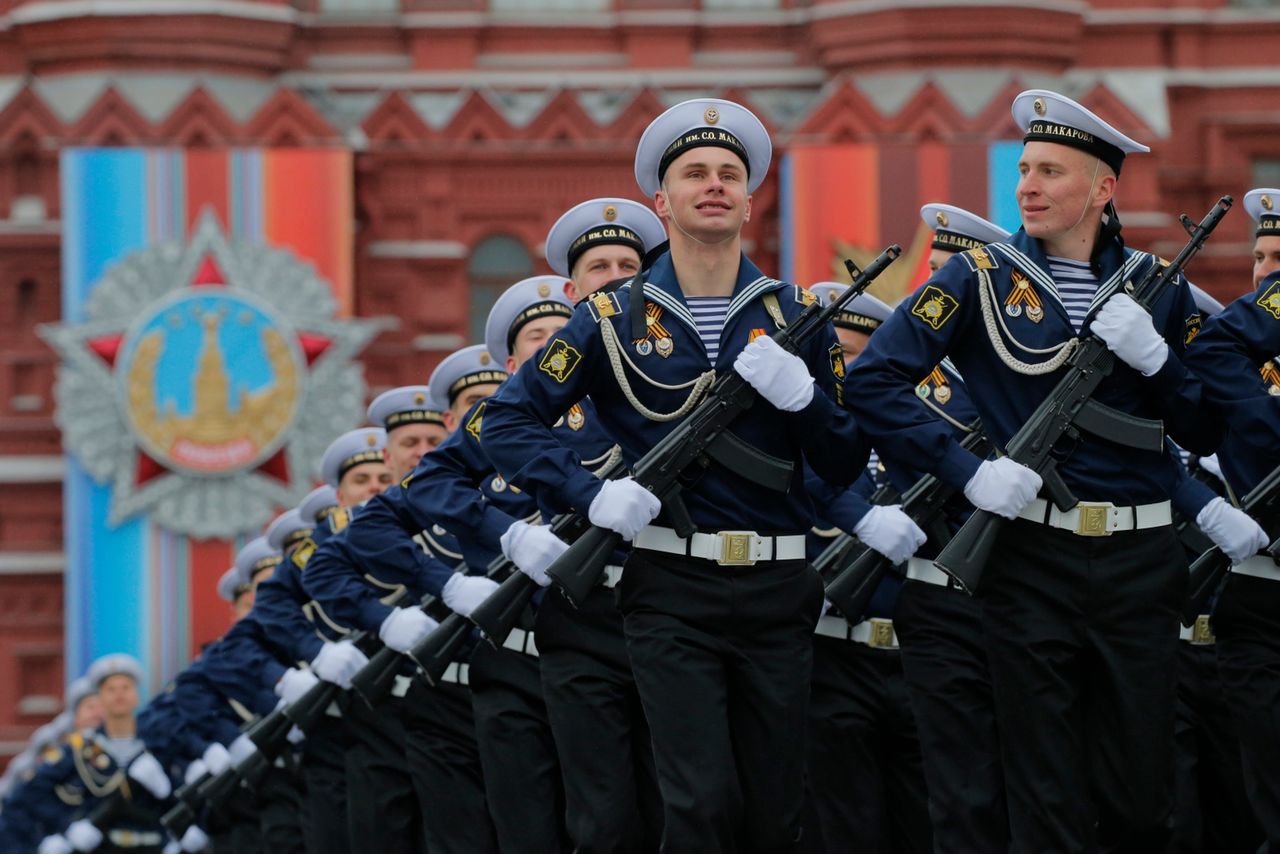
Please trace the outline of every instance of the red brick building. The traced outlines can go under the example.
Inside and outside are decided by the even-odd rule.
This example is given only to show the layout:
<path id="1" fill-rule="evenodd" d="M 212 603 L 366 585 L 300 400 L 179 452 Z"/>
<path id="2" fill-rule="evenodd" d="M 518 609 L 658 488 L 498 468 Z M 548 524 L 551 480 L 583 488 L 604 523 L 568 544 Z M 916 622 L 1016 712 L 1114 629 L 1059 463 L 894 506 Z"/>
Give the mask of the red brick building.
<path id="1" fill-rule="evenodd" d="M 933 140 L 960 146 L 1017 137 L 1007 106 L 1020 89 L 1039 85 L 1071 94 L 1155 151 L 1126 165 L 1123 210 L 1130 243 L 1159 250 L 1178 240 L 1177 212 L 1200 213 L 1216 195 L 1280 181 L 1280 68 L 1270 59 L 1280 42 L 1280 9 L 1266 0 L 378 0 L 0 0 L 0 757 L 14 752 L 29 730 L 58 710 L 61 690 L 62 594 L 61 446 L 52 417 L 55 356 L 35 335 L 35 324 L 59 320 L 59 149 L 65 146 L 346 146 L 355 151 L 357 309 L 361 315 L 395 315 L 401 322 L 370 345 L 364 359 L 372 390 L 423 380 L 440 356 L 478 337 L 482 309 L 503 285 L 546 268 L 540 244 L 551 221 L 568 206 L 595 195 L 637 195 L 630 167 L 635 140 L 653 115 L 683 98 L 703 94 L 739 99 L 761 114 L 781 151 L 797 143 Z M 1194 279 L 1223 298 L 1240 292 L 1247 281 L 1251 225 L 1235 214 L 1196 265 Z M 749 249 L 763 270 L 776 270 L 780 226 L 777 177 L 772 175 L 756 196 Z"/>

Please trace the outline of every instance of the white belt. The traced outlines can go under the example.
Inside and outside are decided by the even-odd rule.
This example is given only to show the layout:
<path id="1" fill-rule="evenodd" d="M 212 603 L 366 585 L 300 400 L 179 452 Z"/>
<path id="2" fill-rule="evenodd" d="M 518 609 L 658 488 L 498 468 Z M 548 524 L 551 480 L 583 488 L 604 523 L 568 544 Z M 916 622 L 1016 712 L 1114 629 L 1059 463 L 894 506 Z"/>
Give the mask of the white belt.
<path id="1" fill-rule="evenodd" d="M 1231 572 L 1280 582 L 1280 567 L 1267 555 L 1255 555 L 1232 567 Z"/>
<path id="2" fill-rule="evenodd" d="M 954 582 L 948 574 L 936 566 L 933 560 L 921 558 L 911 557 L 907 563 L 906 578 L 935 585 L 960 589 L 958 584 Z"/>
<path id="3" fill-rule="evenodd" d="M 451 662 L 446 668 L 439 681 L 463 685 L 469 685 L 469 664 L 456 662 Z"/>
<path id="4" fill-rule="evenodd" d="M 759 561 L 803 559 L 806 555 L 804 535 L 762 536 L 753 531 L 723 531 L 715 533 L 695 533 L 688 539 L 679 537 L 673 529 L 651 525 L 641 531 L 632 545 L 637 548 L 687 556 L 714 561 L 722 565 L 753 565 Z"/>
<path id="5" fill-rule="evenodd" d="M 393 697 L 402 698 L 406 696 L 413 679 L 409 676 L 397 675 L 391 691 Z"/>
<path id="6" fill-rule="evenodd" d="M 1213 645 L 1216 639 L 1211 629 L 1209 615 L 1199 615 L 1193 625 L 1188 627 L 1184 626 L 1180 627 L 1180 639 L 1195 645 Z"/>
<path id="7" fill-rule="evenodd" d="M 608 565 L 605 568 L 601 581 L 602 586 L 609 588 L 614 588 L 620 582 L 623 572 L 623 567 L 614 565 Z"/>
<path id="8" fill-rule="evenodd" d="M 515 628 L 508 635 L 503 644 L 504 648 L 512 650 L 536 657 L 539 655 L 535 640 L 535 636 L 533 632 Z"/>
<path id="9" fill-rule="evenodd" d="M 1168 526 L 1172 521 L 1169 501 L 1137 506 L 1117 506 L 1108 502 L 1080 502 L 1070 510 L 1062 511 L 1045 499 L 1036 498 L 1018 515 L 1023 519 L 1070 531 L 1082 536 L 1108 536 L 1117 531 L 1126 531 Z"/>
<path id="10" fill-rule="evenodd" d="M 852 626 L 842 617 L 829 615 L 821 617 L 815 629 L 816 634 L 865 644 L 873 648 L 890 649 L 899 649 L 891 619 L 870 618 Z"/>

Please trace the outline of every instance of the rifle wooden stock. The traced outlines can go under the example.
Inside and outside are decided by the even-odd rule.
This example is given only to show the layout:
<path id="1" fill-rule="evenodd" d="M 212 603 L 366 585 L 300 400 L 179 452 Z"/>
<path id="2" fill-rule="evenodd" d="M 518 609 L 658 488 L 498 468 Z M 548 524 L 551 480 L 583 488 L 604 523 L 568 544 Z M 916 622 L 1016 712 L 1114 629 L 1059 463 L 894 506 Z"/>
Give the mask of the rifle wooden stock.
<path id="1" fill-rule="evenodd" d="M 1093 333 L 1081 340 L 1052 392 L 1045 398 L 1007 444 L 1008 457 L 1038 473 L 1044 481 L 1047 494 L 1061 510 L 1067 510 L 1079 503 L 1068 491 L 1056 471 L 1052 452 L 1061 437 L 1070 431 L 1081 430 L 1121 441 L 1125 429 L 1138 430 L 1143 419 L 1099 405 L 1092 396 L 1113 369 L 1116 359 L 1103 340 Z M 935 560 L 935 564 L 949 574 L 970 595 L 978 589 L 986 565 L 1006 519 L 988 511 L 976 509 Z M 1169 265 L 1155 264 L 1132 291 L 1133 300 L 1149 310 L 1166 286 L 1176 282 L 1187 264 L 1195 256 L 1230 208 L 1233 199 L 1224 195 L 1197 226 L 1184 215 L 1180 218 L 1190 238 Z"/>
<path id="2" fill-rule="evenodd" d="M 472 630 L 472 622 L 457 613 L 451 613 L 425 638 L 406 654 L 415 662 L 430 685 L 434 687 L 439 681 L 459 650 L 466 642 Z"/>
<path id="3" fill-rule="evenodd" d="M 695 467 L 703 467 L 717 454 L 712 448 L 739 416 L 753 405 L 759 395 L 736 371 L 729 371 L 717 378 L 701 401 L 685 419 L 637 461 L 633 471 L 633 480 L 660 498 L 680 537 L 692 534 L 692 526 L 679 495 L 682 488 L 681 478 Z M 599 581 L 610 556 L 622 541 L 616 533 L 593 526 L 548 568 L 547 573 L 573 605 L 580 606 Z M 893 243 L 861 272 L 848 260 L 846 265 L 854 277 L 852 285 L 831 302 L 823 306 L 819 300 L 809 304 L 791 324 L 774 332 L 772 338 L 786 351 L 795 353 L 809 337 L 821 331 L 851 301 L 864 291 L 901 253 L 901 247 Z"/>

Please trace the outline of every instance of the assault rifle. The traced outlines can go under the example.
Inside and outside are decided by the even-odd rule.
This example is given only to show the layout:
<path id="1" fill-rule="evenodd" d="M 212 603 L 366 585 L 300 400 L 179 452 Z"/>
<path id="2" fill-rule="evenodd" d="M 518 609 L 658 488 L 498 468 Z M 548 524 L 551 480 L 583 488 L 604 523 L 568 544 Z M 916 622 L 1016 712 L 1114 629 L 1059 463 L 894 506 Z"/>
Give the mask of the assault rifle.
<path id="1" fill-rule="evenodd" d="M 1190 566 L 1189 596 L 1182 612 L 1182 623 L 1187 626 L 1192 625 L 1199 615 L 1207 612 L 1210 601 L 1228 574 L 1232 562 L 1220 548 L 1214 546 L 1203 552 Z M 1242 498 L 1240 509 L 1255 519 L 1270 519 L 1280 512 L 1280 466 L 1277 466 Z M 1266 550 L 1274 561 L 1280 556 L 1280 538 Z"/>
<path id="2" fill-rule="evenodd" d="M 696 531 L 681 495 L 713 461 L 718 461 L 774 491 L 787 492 L 794 472 L 793 463 L 764 454 L 731 434 L 729 428 L 735 419 L 754 404 L 758 393 L 734 370 L 717 377 L 705 397 L 685 419 L 635 463 L 632 478 L 659 498 L 678 536 L 689 537 Z M 546 571 L 572 604 L 580 606 L 598 582 L 610 555 L 622 543 L 621 536 L 610 530 L 591 525 Z M 901 253 L 901 247 L 894 243 L 861 272 L 851 261 L 845 261 L 854 283 L 834 301 L 824 306 L 819 301 L 809 304 L 791 324 L 773 333 L 774 340 L 784 349 L 794 354 L 810 337 L 822 331 L 845 306 L 868 287 Z M 633 302 L 641 296 L 633 290 Z"/>
<path id="3" fill-rule="evenodd" d="M 1080 340 L 1055 388 L 1007 444 L 1007 456 L 1041 475 L 1049 499 L 1061 510 L 1069 510 L 1079 503 L 1058 473 L 1052 453 L 1061 437 L 1078 438 L 1082 431 L 1127 447 L 1158 453 L 1164 448 L 1163 424 L 1157 420 L 1144 419 L 1116 410 L 1093 399 L 1094 392 L 1115 367 L 1115 356 L 1099 336 L 1092 334 Z M 973 593 L 978 587 L 989 556 L 1005 519 L 991 512 L 976 509 L 934 561 L 967 591 Z M 1166 289 L 1175 283 L 1190 260 L 1195 256 L 1232 205 L 1231 196 L 1223 196 L 1197 226 L 1184 214 L 1179 218 L 1190 238 L 1170 264 L 1155 264 L 1138 285 L 1125 288 L 1139 305 L 1149 310 Z M 1105 524 L 1105 518 L 1099 513 L 1082 514 L 1082 525 Z"/>
<path id="4" fill-rule="evenodd" d="M 892 566 L 890 560 L 871 548 L 866 548 L 849 562 L 841 567 L 839 573 L 826 587 L 826 597 L 849 619 L 855 621 L 863 615 L 879 583 Z M 924 475 L 902 495 L 902 510 L 937 544 L 944 544 L 949 538 L 944 513 L 947 504 L 956 490 L 932 475 Z M 967 427 L 968 432 L 961 444 L 962 448 L 980 457 L 985 457 L 989 449 L 989 444 L 981 429 L 981 422 L 976 419 Z"/>

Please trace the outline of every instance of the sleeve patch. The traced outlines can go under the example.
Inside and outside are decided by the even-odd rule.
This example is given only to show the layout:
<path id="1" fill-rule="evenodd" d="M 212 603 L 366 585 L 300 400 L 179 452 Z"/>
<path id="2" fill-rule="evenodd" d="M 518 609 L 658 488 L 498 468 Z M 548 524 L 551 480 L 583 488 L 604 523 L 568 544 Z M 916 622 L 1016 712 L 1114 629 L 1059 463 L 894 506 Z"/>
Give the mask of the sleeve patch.
<path id="1" fill-rule="evenodd" d="M 993 256 L 988 252 L 986 248 L 977 248 L 961 253 L 961 257 L 974 273 L 983 270 L 997 269 L 998 265 Z"/>
<path id="2" fill-rule="evenodd" d="M 557 338 L 547 347 L 538 363 L 538 369 L 549 375 L 559 383 L 564 383 L 573 372 L 582 360 L 582 354 L 563 339 Z"/>
<path id="3" fill-rule="evenodd" d="M 817 296 L 808 290 L 799 286 L 795 286 L 795 298 L 797 303 L 806 306 L 813 304 L 818 300 Z"/>
<path id="4" fill-rule="evenodd" d="M 1189 345 L 1200 332 L 1202 323 L 1201 315 L 1197 312 L 1189 316 L 1186 320 L 1184 326 L 1184 345 Z"/>
<path id="5" fill-rule="evenodd" d="M 1280 280 L 1272 282 L 1268 289 L 1259 296 L 1256 302 L 1260 306 L 1270 314 L 1277 320 L 1280 320 Z"/>
<path id="6" fill-rule="evenodd" d="M 845 376 L 845 367 L 844 354 L 841 345 L 837 342 L 830 347 L 829 355 L 832 372 L 836 382 L 835 387 L 836 403 L 842 406 L 844 402 L 843 388 Z"/>
<path id="7" fill-rule="evenodd" d="M 594 320 L 598 323 L 603 319 L 620 314 L 622 309 L 616 292 L 598 292 L 587 300 L 587 306 Z"/>
<path id="8" fill-rule="evenodd" d="M 481 402 L 475 409 L 471 416 L 466 422 L 465 427 L 467 433 L 471 435 L 475 441 L 480 442 L 483 417 L 483 415 L 487 402 Z"/>
<path id="9" fill-rule="evenodd" d="M 935 331 L 940 329 L 954 314 L 959 304 L 957 300 L 934 285 L 928 285 L 924 289 L 911 310 L 912 314 L 926 323 Z"/>

